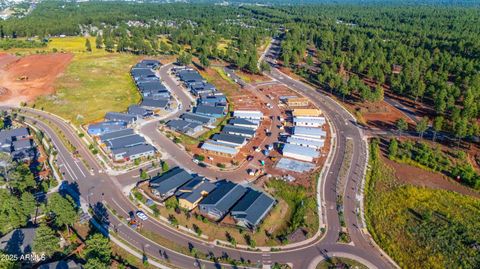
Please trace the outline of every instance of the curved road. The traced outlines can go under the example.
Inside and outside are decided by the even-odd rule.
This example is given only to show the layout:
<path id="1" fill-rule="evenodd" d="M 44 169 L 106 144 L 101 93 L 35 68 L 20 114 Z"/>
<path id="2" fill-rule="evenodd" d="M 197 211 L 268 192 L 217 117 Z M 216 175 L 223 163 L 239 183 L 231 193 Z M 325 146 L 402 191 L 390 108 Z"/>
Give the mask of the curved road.
<path id="1" fill-rule="evenodd" d="M 185 248 L 193 246 L 203 253 L 212 253 L 218 257 L 226 254 L 233 259 L 250 261 L 258 267 L 271 265 L 275 262 L 292 264 L 294 268 L 315 268 L 314 260 L 332 253 L 358 258 L 369 262 L 374 268 L 394 268 L 370 242 L 369 236 L 364 231 L 362 223 L 357 215 L 361 197 L 360 190 L 367 158 L 366 153 L 367 144 L 360 129 L 356 126 L 355 119 L 336 102 L 308 86 L 289 77 L 274 68 L 269 75 L 277 81 L 303 94 L 323 110 L 336 130 L 337 138 L 333 161 L 327 172 L 322 199 L 326 209 L 327 232 L 321 241 L 315 241 L 305 245 L 291 249 L 278 251 L 247 251 L 214 245 L 182 233 L 169 226 L 150 219 L 144 223 L 143 229 L 160 235 L 172 243 Z M 37 110 L 29 110 L 29 114 L 25 114 L 28 121 L 36 121 L 36 126 L 44 131 L 52 140 L 59 153 L 57 157 L 65 178 L 79 195 L 83 206 L 101 203 L 116 211 L 118 215 L 126 217 L 129 210 L 135 210 L 135 206 L 131 203 L 123 192 L 124 180 L 135 182 L 132 172 L 117 178 L 104 174 L 95 159 L 70 125 L 57 117 Z M 172 264 L 181 268 L 192 268 L 196 265 L 201 264 L 208 268 L 216 268 L 220 266 L 208 261 L 200 261 L 161 246 L 128 227 L 115 214 L 106 214 L 110 228 L 131 245 L 158 260 L 167 260 Z M 337 243 L 340 227 L 336 205 L 336 185 L 339 172 L 346 152 L 345 147 L 347 139 L 353 139 L 352 160 L 344 195 L 344 213 L 348 231 L 352 241 L 351 245 Z M 51 127 L 55 125 L 65 137 L 78 149 L 80 154 L 91 169 L 87 168 L 84 163 L 71 155 Z M 147 131 L 155 124 L 147 125 L 141 128 Z M 186 99 L 179 95 L 180 101 L 186 103 Z M 35 114 L 39 117 L 31 118 L 30 114 Z M 194 167 L 196 173 L 201 167 Z M 167 153 L 174 155 L 176 151 Z"/>

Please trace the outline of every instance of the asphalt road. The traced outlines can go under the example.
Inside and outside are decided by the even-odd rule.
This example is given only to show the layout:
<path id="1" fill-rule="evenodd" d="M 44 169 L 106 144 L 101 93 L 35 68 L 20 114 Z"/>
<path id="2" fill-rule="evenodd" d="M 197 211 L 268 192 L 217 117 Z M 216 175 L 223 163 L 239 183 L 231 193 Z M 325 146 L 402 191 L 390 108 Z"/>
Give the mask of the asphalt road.
<path id="1" fill-rule="evenodd" d="M 346 112 L 339 104 L 308 86 L 290 78 L 273 68 L 270 74 L 274 79 L 300 92 L 322 109 L 331 122 L 337 133 L 337 145 L 334 149 L 334 158 L 332 164 L 328 169 L 322 199 L 326 209 L 327 231 L 321 241 L 315 241 L 305 245 L 286 250 L 276 251 L 254 252 L 217 246 L 179 232 L 169 226 L 150 219 L 143 223 L 143 228 L 165 238 L 170 242 L 183 247 L 193 246 L 202 253 L 213 253 L 217 256 L 227 255 L 232 258 L 248 260 L 261 266 L 267 266 L 276 262 L 292 264 L 294 268 L 314 268 L 312 261 L 330 253 L 343 254 L 370 262 L 373 268 L 389 268 L 393 267 L 369 242 L 368 235 L 362 232 L 362 225 L 356 213 L 359 204 L 361 183 L 366 162 L 366 144 L 362 134 L 351 115 Z M 79 195 L 83 204 L 88 203 L 94 207 L 105 204 L 125 218 L 130 210 L 135 210 L 135 206 L 129 201 L 123 189 L 122 179 L 128 178 L 130 182 L 135 182 L 133 174 L 114 177 L 101 173 L 102 169 L 70 125 L 57 117 L 37 110 L 33 110 L 29 112 L 39 115 L 41 119 L 35 118 L 36 126 L 44 131 L 51 138 L 59 152 L 58 156 L 60 164 L 65 173 L 64 177 Z M 168 261 L 180 268 L 192 268 L 200 263 L 207 268 L 216 268 L 220 266 L 208 261 L 199 261 L 192 257 L 184 255 L 159 245 L 126 225 L 113 214 L 106 211 L 103 215 L 111 228 L 123 239 L 138 249 L 160 260 L 164 260 L 168 256 Z M 340 226 L 336 204 L 336 183 L 345 153 L 346 139 L 353 139 L 352 161 L 344 194 L 345 221 L 353 243 L 349 245 L 337 243 Z M 78 150 L 83 159 L 92 169 L 87 168 L 82 161 L 72 156 L 49 125 L 55 125 Z M 181 152 L 177 147 L 173 148 L 159 137 L 152 136 L 163 149 L 174 157 Z M 142 131 L 157 133 L 155 124 L 142 126 Z M 209 177 L 211 172 L 207 169 L 201 173 Z M 188 102 L 178 92 L 180 102 Z M 180 166 L 185 165 L 187 160 L 180 159 Z M 274 42 L 271 50 L 278 50 Z M 213 172 L 215 177 L 219 172 Z M 48 125 L 41 122 L 50 122 Z M 168 84 L 172 82 L 164 81 Z"/>

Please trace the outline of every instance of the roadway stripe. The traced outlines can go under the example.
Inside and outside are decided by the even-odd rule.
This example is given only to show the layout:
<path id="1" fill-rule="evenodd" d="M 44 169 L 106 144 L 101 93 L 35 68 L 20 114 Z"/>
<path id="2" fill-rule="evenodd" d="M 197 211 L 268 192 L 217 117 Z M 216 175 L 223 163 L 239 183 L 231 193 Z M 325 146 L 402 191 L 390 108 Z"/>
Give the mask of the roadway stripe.
<path id="1" fill-rule="evenodd" d="M 83 172 L 81 168 L 78 164 L 78 161 L 75 160 L 74 162 L 78 168 L 79 170 L 82 174 L 85 179 L 86 176 L 84 172 Z"/>

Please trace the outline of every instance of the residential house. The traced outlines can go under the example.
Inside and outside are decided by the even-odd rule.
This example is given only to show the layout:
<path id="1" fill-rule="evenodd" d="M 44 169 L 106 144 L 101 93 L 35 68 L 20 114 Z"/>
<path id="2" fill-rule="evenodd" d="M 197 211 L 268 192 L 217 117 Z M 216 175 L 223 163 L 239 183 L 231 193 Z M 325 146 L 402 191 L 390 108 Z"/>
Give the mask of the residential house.
<path id="1" fill-rule="evenodd" d="M 107 112 L 105 118 L 108 121 L 116 121 L 125 122 L 128 124 L 132 124 L 136 121 L 138 120 L 138 116 L 136 115 L 124 113 L 114 112 Z"/>
<path id="2" fill-rule="evenodd" d="M 221 143 L 233 145 L 235 147 L 241 147 L 245 145 L 247 141 L 246 137 L 237 135 L 233 135 L 224 133 L 217 133 L 219 134 L 214 134 L 212 138 L 214 140 Z"/>
<path id="3" fill-rule="evenodd" d="M 256 122 L 249 120 L 241 118 L 234 118 L 229 121 L 229 124 L 234 126 L 241 127 L 250 128 L 256 130 L 258 127 L 258 122 Z"/>
<path id="4" fill-rule="evenodd" d="M 191 180 L 193 176 L 180 167 L 176 167 L 159 176 L 152 178 L 149 182 L 149 186 L 153 194 L 158 197 L 162 200 L 164 200 L 173 195 L 177 189 Z"/>
<path id="5" fill-rule="evenodd" d="M 169 105 L 169 101 L 171 100 L 164 98 L 160 99 L 144 98 L 141 103 L 140 106 L 146 108 L 154 110 L 159 109 L 166 109 Z"/>
<path id="6" fill-rule="evenodd" d="M 134 133 L 133 129 L 127 128 L 129 129 L 125 129 L 111 132 L 105 133 L 99 136 L 99 138 L 102 142 L 106 142 L 110 140 L 122 137 L 133 135 Z"/>
<path id="7" fill-rule="evenodd" d="M 282 151 L 283 156 L 299 160 L 308 162 L 312 162 L 314 159 L 319 157 L 319 152 L 313 148 L 307 147 L 291 144 L 285 144 Z"/>
<path id="8" fill-rule="evenodd" d="M 263 114 L 261 111 L 245 110 L 236 110 L 233 112 L 233 116 L 237 118 L 247 119 L 259 121 L 263 118 Z"/>
<path id="9" fill-rule="evenodd" d="M 290 144 L 317 149 L 317 150 L 323 147 L 325 141 L 323 140 L 310 140 L 302 138 L 296 137 L 291 137 L 293 136 L 289 137 L 288 137 L 286 142 Z"/>
<path id="10" fill-rule="evenodd" d="M 205 116 L 198 114 L 188 112 L 181 114 L 180 118 L 184 120 L 184 121 L 196 123 L 204 125 L 209 125 L 213 124 L 216 120 L 216 118 L 212 117 Z"/>
<path id="11" fill-rule="evenodd" d="M 111 150 L 136 146 L 137 145 L 145 144 L 146 142 L 145 138 L 137 134 L 132 134 L 134 135 L 126 136 L 109 140 L 106 142 L 106 146 Z"/>
<path id="12" fill-rule="evenodd" d="M 204 214 L 210 218 L 216 220 L 221 220 L 229 211 L 241 197 L 245 194 L 246 190 L 243 186 L 236 184 L 232 182 L 223 180 L 224 181 L 217 182 L 216 187 L 210 194 L 199 203 L 199 208 L 200 212 Z"/>
<path id="13" fill-rule="evenodd" d="M 311 139 L 322 140 L 322 138 L 326 137 L 326 132 L 320 128 L 310 127 L 294 126 L 293 131 L 294 136 L 299 137 L 303 137 L 306 139 Z"/>
<path id="14" fill-rule="evenodd" d="M 230 125 L 227 125 L 223 127 L 222 131 L 229 134 L 243 136 L 248 138 L 252 138 L 255 134 L 255 130 L 252 129 L 247 127 L 242 127 Z"/>
<path id="15" fill-rule="evenodd" d="M 236 155 L 239 151 L 239 149 L 233 145 L 219 142 L 212 140 L 207 140 L 201 145 L 201 149 L 206 151 L 206 152 L 221 156 L 228 157 L 232 157 Z"/>
<path id="16" fill-rule="evenodd" d="M 175 120 L 171 120 L 166 124 L 168 128 L 169 128 L 175 131 L 189 135 L 193 135 L 203 130 L 203 128 L 201 124 L 184 120 L 178 119 L 173 119 Z"/>
<path id="17" fill-rule="evenodd" d="M 294 117 L 293 120 L 295 126 L 312 127 L 320 127 L 324 125 L 325 125 L 326 121 L 324 117 Z"/>
<path id="18" fill-rule="evenodd" d="M 115 161 L 128 161 L 137 159 L 141 158 L 152 157 L 156 154 L 156 150 L 152 145 L 148 144 L 139 144 L 129 147 L 125 147 L 119 148 L 112 150 L 112 159 Z"/>
<path id="19" fill-rule="evenodd" d="M 125 129 L 127 128 L 127 124 L 126 122 L 116 121 L 109 121 L 105 122 L 102 122 L 93 124 L 89 124 L 87 132 L 91 135 L 93 135 L 97 136 L 102 134 L 119 130 Z"/>
<path id="20" fill-rule="evenodd" d="M 224 116 L 225 114 L 225 107 L 219 106 L 199 105 L 195 108 L 195 113 L 198 114 L 215 117 L 215 118 L 219 118 Z"/>
<path id="21" fill-rule="evenodd" d="M 146 108 L 142 107 L 138 105 L 130 105 L 128 109 L 128 114 L 134 115 L 138 117 L 139 118 L 144 118 L 151 117 L 153 114 L 154 113 L 150 110 Z"/>
<path id="22" fill-rule="evenodd" d="M 207 180 L 202 177 L 196 177 L 178 189 L 176 193 L 179 202 L 179 206 L 188 210 L 192 210 L 198 206 L 199 202 L 211 192 L 216 188 L 215 184 L 211 183 Z"/>
<path id="23" fill-rule="evenodd" d="M 237 221 L 237 225 L 251 229 L 254 229 L 266 216 L 275 204 L 275 200 L 263 192 L 257 191 L 249 187 L 246 193 L 231 210 L 231 215 Z"/>

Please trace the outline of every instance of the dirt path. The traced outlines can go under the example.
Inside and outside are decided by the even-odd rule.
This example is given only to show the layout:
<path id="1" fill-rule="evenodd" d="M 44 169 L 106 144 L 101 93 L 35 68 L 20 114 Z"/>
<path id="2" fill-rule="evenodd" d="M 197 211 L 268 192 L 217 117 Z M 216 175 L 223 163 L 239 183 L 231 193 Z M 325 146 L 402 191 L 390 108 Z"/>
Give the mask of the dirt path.
<path id="1" fill-rule="evenodd" d="M 405 164 L 398 163 L 389 159 L 382 155 L 381 157 L 386 164 L 394 169 L 396 177 L 400 182 L 404 183 L 408 183 L 413 185 L 435 189 L 440 189 L 447 190 L 474 197 L 480 198 L 480 193 L 476 192 L 469 188 L 458 183 L 439 173 L 427 171 L 423 169 Z"/>
<path id="2" fill-rule="evenodd" d="M 53 84 L 55 80 L 65 69 L 73 58 L 73 54 L 57 53 L 49 54 L 38 54 L 26 56 L 21 58 L 8 54 L 0 54 L 0 102 L 3 104 L 17 105 L 21 102 L 28 102 L 34 100 L 37 96 L 50 94 L 54 92 Z"/>

